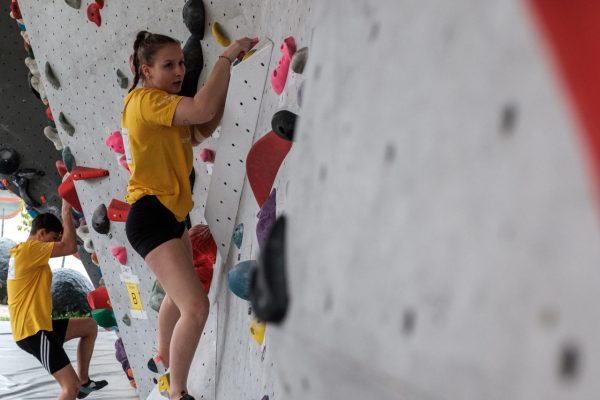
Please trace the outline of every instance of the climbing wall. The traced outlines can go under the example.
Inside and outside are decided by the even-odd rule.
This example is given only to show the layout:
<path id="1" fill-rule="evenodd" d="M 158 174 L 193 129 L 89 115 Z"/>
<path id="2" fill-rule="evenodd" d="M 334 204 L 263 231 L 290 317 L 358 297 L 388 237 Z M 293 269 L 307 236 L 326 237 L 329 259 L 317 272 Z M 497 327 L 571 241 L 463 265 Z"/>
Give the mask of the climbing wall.
<path id="1" fill-rule="evenodd" d="M 598 302 L 600 243 L 597 183 L 578 118 L 549 50 L 551 48 L 525 1 L 320 1 L 315 16 L 311 62 L 307 74 L 306 104 L 290 162 L 288 272 L 292 300 L 283 329 L 273 331 L 270 346 L 275 348 L 285 399 L 595 399 L 600 391 L 600 316 L 595 305 Z M 597 10 L 584 10 L 594 2 L 537 2 L 564 11 L 555 14 L 555 21 L 572 22 L 570 28 L 597 29 Z M 584 53 L 579 38 L 564 45 L 587 62 L 597 59 L 598 52 Z M 569 24 L 557 30 L 558 36 L 569 32 Z M 577 15 L 585 15 L 588 22 L 583 25 Z"/>
<path id="2" fill-rule="evenodd" d="M 124 199 L 129 173 L 119 165 L 118 158 L 104 143 L 105 138 L 120 127 L 122 101 L 128 91 L 120 86 L 119 75 L 124 74 L 131 84 L 133 79 L 127 63 L 135 35 L 140 29 L 166 34 L 185 42 L 190 34 L 182 22 L 182 8 L 186 1 L 136 0 L 123 3 L 107 1 L 99 12 L 101 17 L 100 27 L 86 19 L 86 10 L 94 1 L 84 0 L 78 10 L 62 0 L 42 1 L 21 1 L 21 9 L 39 65 L 49 64 L 60 84 L 57 88 L 44 81 L 49 100 L 56 115 L 61 113 L 74 129 L 71 135 L 62 124 L 57 124 L 63 144 L 69 147 L 78 166 L 107 169 L 110 176 L 94 180 L 76 181 L 75 185 L 88 225 L 95 209 L 101 204 L 108 206 L 112 199 Z M 222 170 L 230 156 L 237 163 L 245 163 L 246 151 L 220 152 L 221 139 L 249 133 L 248 146 L 271 130 L 271 117 L 280 107 L 299 112 L 297 83 L 303 81 L 301 76 L 288 79 L 289 85 L 281 96 L 272 91 L 269 77 L 281 56 L 280 45 L 285 37 L 294 36 L 298 47 L 309 46 L 311 2 L 265 1 L 204 1 L 206 12 L 205 34 L 201 42 L 205 67 L 200 77 L 200 84 L 204 82 L 210 69 L 224 49 L 218 45 L 211 33 L 212 24 L 218 21 L 231 39 L 243 36 L 258 36 L 265 49 L 233 69 L 231 91 L 249 96 L 245 105 L 235 98 L 229 99 L 222 129 L 200 147 L 217 151 L 215 164 L 203 163 L 199 157 L 200 148 L 194 149 L 196 177 L 194 192 L 195 209 L 190 214 L 192 225 L 205 222 L 205 208 L 219 209 L 218 204 L 206 203 L 214 176 L 227 176 Z M 258 256 L 254 231 L 259 208 L 243 176 L 236 176 L 237 203 L 228 214 L 228 230 L 244 223 L 244 231 L 240 248 L 229 242 L 217 261 L 210 295 L 211 311 L 190 373 L 189 388 L 198 398 L 215 399 L 277 397 L 276 368 L 269 346 L 270 327 L 262 345 L 255 342 L 248 331 L 252 318 L 249 303 L 231 295 L 227 285 L 227 271 L 238 262 Z M 157 351 L 157 314 L 149 305 L 154 276 L 128 244 L 122 222 L 111 222 L 109 234 L 103 236 L 90 228 L 90 235 L 121 335 L 133 369 L 141 398 L 158 395 L 145 362 Z M 111 253 L 112 246 L 125 246 L 127 260 L 123 266 Z M 283 164 L 275 185 L 279 187 L 287 182 L 287 162 Z M 235 118 L 243 116 L 249 125 L 237 130 Z M 252 88 L 248 92 L 232 86 L 237 78 L 237 84 Z M 250 66 L 253 72 L 242 72 Z"/>

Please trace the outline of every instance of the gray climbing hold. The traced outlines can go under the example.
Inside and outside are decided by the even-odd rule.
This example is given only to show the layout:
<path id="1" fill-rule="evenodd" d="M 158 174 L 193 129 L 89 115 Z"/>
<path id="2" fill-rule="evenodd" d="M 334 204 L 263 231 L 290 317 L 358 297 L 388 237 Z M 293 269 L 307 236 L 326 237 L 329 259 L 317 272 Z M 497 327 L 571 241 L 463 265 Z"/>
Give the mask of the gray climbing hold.
<path id="1" fill-rule="evenodd" d="M 160 307 L 164 298 L 165 294 L 164 290 L 163 289 L 158 281 L 155 281 L 151 292 L 151 295 L 149 303 L 150 303 L 150 308 L 157 312 L 160 310 Z"/>
<path id="2" fill-rule="evenodd" d="M 304 47 L 295 52 L 292 58 L 291 65 L 291 70 L 298 74 L 302 74 L 306 65 L 308 57 L 308 47 Z"/>
<path id="3" fill-rule="evenodd" d="M 107 234 L 110 229 L 110 221 L 107 216 L 107 209 L 104 204 L 100 204 L 96 209 L 93 214 L 92 219 L 92 226 L 97 233 L 103 234 Z"/>
<path id="4" fill-rule="evenodd" d="M 61 112 L 59 115 L 59 123 L 60 123 L 62 127 L 69 136 L 73 136 L 75 132 L 75 129 L 71 123 L 66 119 L 65 115 Z"/>
<path id="5" fill-rule="evenodd" d="M 120 87 L 124 89 L 126 89 L 127 88 L 129 84 L 128 81 L 128 77 L 119 69 L 118 68 L 116 72 L 117 76 L 117 81 Z"/>
<path id="6" fill-rule="evenodd" d="M 243 222 L 235 227 L 232 237 L 233 240 L 237 248 L 240 249 L 242 244 L 244 232 L 244 227 Z"/>
<path id="7" fill-rule="evenodd" d="M 129 316 L 127 315 L 129 314 L 125 314 L 122 318 L 122 322 L 127 326 L 131 326 L 131 320 Z"/>
<path id="8" fill-rule="evenodd" d="M 65 0 L 66 4 L 67 4 L 73 8 L 76 9 L 80 9 L 81 5 L 81 0 Z"/>
<path id="9" fill-rule="evenodd" d="M 45 64 L 45 74 L 47 81 L 51 84 L 54 89 L 59 89 L 60 87 L 60 82 L 57 77 L 51 66 L 47 61 Z"/>
<path id="10" fill-rule="evenodd" d="M 62 155 L 63 162 L 68 172 L 72 172 L 71 171 L 76 165 L 75 159 L 69 147 L 68 146 L 63 148 Z"/>
<path id="11" fill-rule="evenodd" d="M 58 134 L 58 131 L 50 126 L 48 126 L 44 128 L 44 135 L 51 141 L 52 141 L 56 149 L 57 150 L 61 150 L 63 149 L 63 145 Z"/>

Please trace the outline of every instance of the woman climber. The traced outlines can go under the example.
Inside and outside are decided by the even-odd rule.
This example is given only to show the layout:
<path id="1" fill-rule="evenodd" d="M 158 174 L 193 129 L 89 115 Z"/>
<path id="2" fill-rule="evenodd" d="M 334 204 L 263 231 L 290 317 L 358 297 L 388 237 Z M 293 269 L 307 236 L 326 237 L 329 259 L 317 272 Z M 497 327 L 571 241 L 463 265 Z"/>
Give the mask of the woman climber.
<path id="1" fill-rule="evenodd" d="M 158 354 L 170 373 L 170 399 L 194 400 L 187 392 L 187 379 L 191 363 L 209 312 L 209 301 L 200 281 L 195 276 L 192 259 L 192 249 L 184 221 L 193 206 L 189 177 L 193 161 L 192 147 L 211 135 L 218 125 L 222 116 L 229 84 L 231 63 L 242 53 L 247 53 L 254 42 L 248 38 L 238 39 L 220 55 L 203 87 L 192 97 L 179 96 L 185 73 L 184 57 L 180 42 L 167 36 L 142 31 L 137 34 L 132 60 L 135 77 L 129 93 L 125 99 L 122 117 L 122 131 L 128 164 L 131 170 L 126 199 L 131 206 L 126 224 L 126 234 L 132 246 L 143 258 L 155 275 L 166 293 L 159 312 L 159 337 Z M 137 89 L 140 80 L 144 85 Z"/>

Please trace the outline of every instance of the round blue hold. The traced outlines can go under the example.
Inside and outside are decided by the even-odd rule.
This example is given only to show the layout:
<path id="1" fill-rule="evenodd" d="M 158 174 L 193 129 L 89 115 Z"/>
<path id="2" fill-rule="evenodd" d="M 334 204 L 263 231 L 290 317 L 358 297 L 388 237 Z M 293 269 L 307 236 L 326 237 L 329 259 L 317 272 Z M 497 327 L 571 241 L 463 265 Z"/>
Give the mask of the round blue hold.
<path id="1" fill-rule="evenodd" d="M 256 268 L 258 264 L 256 260 L 246 260 L 235 265 L 228 273 L 228 284 L 231 291 L 237 296 L 245 300 L 249 301 L 250 291 L 250 279 L 252 270 Z"/>

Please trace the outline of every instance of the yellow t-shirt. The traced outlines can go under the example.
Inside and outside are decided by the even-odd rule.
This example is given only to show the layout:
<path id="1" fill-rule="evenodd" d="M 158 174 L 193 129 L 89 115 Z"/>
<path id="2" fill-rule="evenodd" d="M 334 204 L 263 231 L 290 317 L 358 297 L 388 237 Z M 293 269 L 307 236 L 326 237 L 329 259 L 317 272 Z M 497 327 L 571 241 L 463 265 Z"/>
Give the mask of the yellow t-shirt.
<path id="1" fill-rule="evenodd" d="M 14 339 L 18 341 L 33 335 L 41 330 L 52 331 L 52 297 L 51 293 L 52 273 L 48 263 L 54 247 L 54 242 L 42 242 L 35 240 L 29 240 L 11 248 L 10 255 L 7 282 L 7 289 L 9 310 L 12 330 Z"/>
<path id="2" fill-rule="evenodd" d="M 190 126 L 171 126 L 177 106 L 183 97 L 157 89 L 139 88 L 132 91 L 124 100 L 125 105 L 122 117 L 122 134 L 128 164 L 131 172 L 126 199 L 128 203 L 133 204 L 145 195 L 155 195 L 162 204 L 174 214 L 178 221 L 184 221 L 186 216 L 193 209 L 193 204 L 189 179 L 193 164 L 193 158 Z"/>

